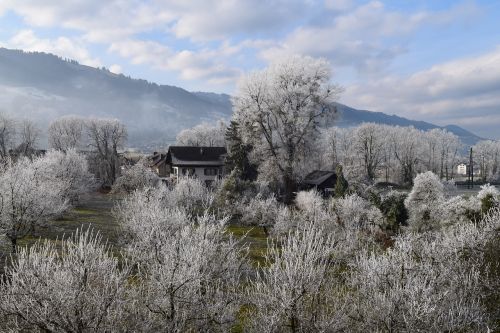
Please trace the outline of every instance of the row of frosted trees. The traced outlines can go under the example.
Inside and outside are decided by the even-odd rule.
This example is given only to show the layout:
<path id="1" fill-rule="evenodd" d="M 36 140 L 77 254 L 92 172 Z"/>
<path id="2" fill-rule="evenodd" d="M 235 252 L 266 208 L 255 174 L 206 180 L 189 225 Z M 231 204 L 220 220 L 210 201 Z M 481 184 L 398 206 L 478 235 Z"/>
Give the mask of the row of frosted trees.
<path id="1" fill-rule="evenodd" d="M 102 183 L 111 186 L 119 175 L 119 159 L 118 152 L 124 145 L 127 135 L 126 127 L 117 119 L 87 118 L 72 116 L 66 116 L 53 120 L 48 129 L 48 142 L 49 148 L 64 152 L 73 149 L 86 155 L 91 171 Z M 0 113 L 0 159 L 4 161 L 21 157 L 32 157 L 40 154 L 38 148 L 42 132 L 36 124 L 28 120 L 19 120 Z"/>

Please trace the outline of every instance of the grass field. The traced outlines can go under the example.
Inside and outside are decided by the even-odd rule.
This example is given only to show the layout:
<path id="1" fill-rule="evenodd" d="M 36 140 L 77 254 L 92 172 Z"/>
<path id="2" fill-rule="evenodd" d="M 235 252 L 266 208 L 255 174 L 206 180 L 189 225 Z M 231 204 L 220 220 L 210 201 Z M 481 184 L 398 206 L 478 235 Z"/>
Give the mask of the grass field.
<path id="1" fill-rule="evenodd" d="M 61 218 L 51 221 L 45 226 L 37 228 L 33 235 L 28 236 L 18 240 L 18 246 L 29 246 L 41 239 L 47 239 L 57 243 L 62 239 L 70 236 L 79 229 L 84 230 L 91 228 L 100 234 L 103 240 L 107 242 L 115 253 L 119 252 L 123 245 L 120 239 L 120 227 L 118 222 L 114 218 L 112 212 L 113 207 L 121 198 L 120 196 L 98 193 L 92 193 L 81 198 L 80 202 L 72 209 L 64 214 Z M 256 227 L 249 227 L 230 225 L 227 230 L 238 238 L 247 237 L 242 241 L 250 246 L 250 251 L 249 256 L 254 264 L 261 262 L 267 247 L 267 238 L 262 228 Z M 11 251 L 10 242 L 5 238 L 0 240 L 0 257 L 7 258 Z"/>

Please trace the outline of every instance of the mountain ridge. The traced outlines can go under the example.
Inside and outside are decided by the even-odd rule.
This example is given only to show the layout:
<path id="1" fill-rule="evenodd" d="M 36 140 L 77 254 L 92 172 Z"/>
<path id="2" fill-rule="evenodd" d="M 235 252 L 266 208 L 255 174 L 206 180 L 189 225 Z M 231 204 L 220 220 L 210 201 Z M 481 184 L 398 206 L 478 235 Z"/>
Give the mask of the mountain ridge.
<path id="1" fill-rule="evenodd" d="M 165 145 L 174 141 L 177 133 L 182 129 L 194 126 L 202 122 L 213 122 L 219 119 L 230 119 L 232 112 L 230 95 L 207 92 L 191 92 L 179 87 L 167 85 L 160 85 L 141 79 L 136 79 L 120 74 L 115 74 L 104 68 L 96 68 L 79 64 L 78 62 L 42 52 L 29 52 L 0 48 L 0 111 L 6 111 L 17 116 L 21 113 L 25 117 L 36 119 L 42 127 L 46 127 L 51 120 L 66 114 L 103 117 L 115 117 L 120 119 L 129 127 L 130 144 L 142 147 Z M 347 127 L 358 125 L 363 122 L 371 122 L 403 126 L 412 126 L 424 130 L 435 128 L 445 128 L 456 134 L 467 144 L 473 144 L 482 138 L 456 125 L 440 126 L 421 121 L 416 121 L 393 115 L 364 110 L 358 110 L 336 102 L 340 117 L 336 122 L 336 126 Z"/>

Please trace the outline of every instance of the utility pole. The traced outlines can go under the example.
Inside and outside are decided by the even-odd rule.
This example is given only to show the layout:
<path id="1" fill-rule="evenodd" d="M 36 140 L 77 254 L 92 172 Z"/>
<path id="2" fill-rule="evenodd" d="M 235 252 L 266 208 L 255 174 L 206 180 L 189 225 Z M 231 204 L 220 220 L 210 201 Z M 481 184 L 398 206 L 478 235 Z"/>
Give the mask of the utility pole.
<path id="1" fill-rule="evenodd" d="M 473 149 L 471 146 L 470 153 L 470 157 L 469 174 L 470 188 L 473 189 L 474 183 L 474 175 L 473 158 Z"/>

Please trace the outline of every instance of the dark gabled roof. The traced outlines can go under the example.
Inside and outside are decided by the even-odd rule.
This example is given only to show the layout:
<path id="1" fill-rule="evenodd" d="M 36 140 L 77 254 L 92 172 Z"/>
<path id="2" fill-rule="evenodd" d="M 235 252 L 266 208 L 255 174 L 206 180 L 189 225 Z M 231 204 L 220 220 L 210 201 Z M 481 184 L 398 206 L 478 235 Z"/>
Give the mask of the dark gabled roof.
<path id="1" fill-rule="evenodd" d="M 151 156 L 148 158 L 152 161 L 151 162 L 150 166 L 158 166 L 166 162 L 166 160 L 167 154 L 159 153 L 156 152 Z"/>
<path id="2" fill-rule="evenodd" d="M 316 185 L 316 186 L 321 184 L 331 177 L 336 175 L 334 171 L 327 171 L 315 170 L 306 176 L 303 182 L 303 183 L 311 185 Z"/>
<path id="3" fill-rule="evenodd" d="M 204 147 L 182 146 L 170 146 L 168 153 L 167 160 L 172 163 L 191 162 L 224 162 L 224 156 L 227 152 L 225 147 Z"/>

